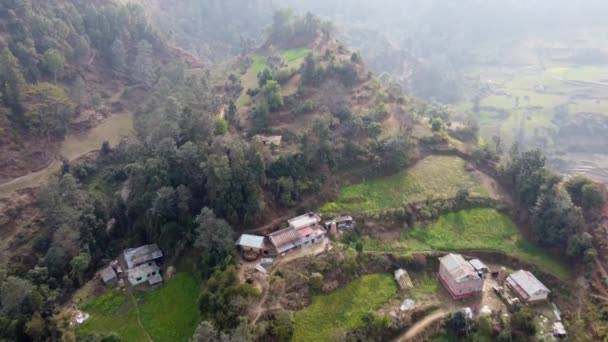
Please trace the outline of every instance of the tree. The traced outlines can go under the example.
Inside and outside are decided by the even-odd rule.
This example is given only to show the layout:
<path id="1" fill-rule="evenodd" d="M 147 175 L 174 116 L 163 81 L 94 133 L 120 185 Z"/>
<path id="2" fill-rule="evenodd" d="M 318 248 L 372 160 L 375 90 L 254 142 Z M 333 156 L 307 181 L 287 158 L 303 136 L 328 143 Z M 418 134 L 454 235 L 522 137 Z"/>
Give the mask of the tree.
<path id="1" fill-rule="evenodd" d="M 600 207 L 603 203 L 603 199 L 602 194 L 600 188 L 597 184 L 591 183 L 593 184 L 586 184 L 581 188 L 582 196 L 582 207 L 586 209 L 591 209 Z"/>
<path id="2" fill-rule="evenodd" d="M 455 202 L 456 210 L 458 210 L 463 209 L 468 199 L 470 194 L 469 194 L 468 190 L 464 189 L 460 189 L 457 193 L 455 198 Z"/>
<path id="3" fill-rule="evenodd" d="M 511 325 L 513 337 L 523 337 L 522 341 L 530 337 L 534 336 L 536 333 L 536 326 L 534 322 L 534 318 L 532 313 L 528 309 L 524 308 L 511 315 Z"/>
<path id="4" fill-rule="evenodd" d="M 603 197 L 599 186 L 590 179 L 584 176 L 579 175 L 571 178 L 565 183 L 565 187 L 575 204 L 587 210 L 599 207 L 603 202 Z"/>
<path id="5" fill-rule="evenodd" d="M 78 280 L 79 284 L 82 284 L 85 271 L 87 270 L 91 262 L 91 256 L 87 253 L 81 253 L 75 257 L 71 260 L 70 264 L 72 268 L 72 275 Z"/>
<path id="6" fill-rule="evenodd" d="M 45 322 L 39 314 L 34 314 L 31 318 L 25 325 L 25 333 L 34 341 L 42 341 L 45 335 L 46 326 Z"/>
<path id="7" fill-rule="evenodd" d="M 23 102 L 26 85 L 19 62 L 8 48 L 4 48 L 0 57 L 0 91 L 4 104 L 10 108 L 16 114 L 21 114 L 23 111 Z"/>
<path id="8" fill-rule="evenodd" d="M 224 135 L 226 134 L 228 129 L 228 125 L 226 121 L 220 116 L 216 116 L 213 121 L 214 121 L 214 133 L 216 136 L 220 135 Z"/>
<path id="9" fill-rule="evenodd" d="M 246 300 L 247 297 L 259 295 L 259 291 L 250 285 L 245 283 L 240 283 L 238 272 L 235 266 L 231 265 L 222 270 L 217 270 L 208 280 L 203 288 L 199 297 L 199 308 L 204 320 L 212 320 L 215 326 L 220 330 L 224 331 L 235 328 L 241 324 L 239 317 L 243 314 L 248 304 Z"/>
<path id="10" fill-rule="evenodd" d="M 265 68 L 264 70 L 257 75 L 258 83 L 260 88 L 264 87 L 267 81 L 272 80 L 274 80 L 274 77 L 272 72 L 269 68 Z"/>
<path id="11" fill-rule="evenodd" d="M 219 334 L 212 322 L 206 320 L 201 322 L 200 322 L 195 331 L 192 340 L 194 342 L 218 342 L 219 340 L 218 336 Z"/>
<path id="12" fill-rule="evenodd" d="M 34 286 L 28 280 L 13 276 L 9 276 L 5 280 L 0 282 L 0 314 L 10 316 L 23 314 L 23 305 L 31 296 L 34 290 Z"/>
<path id="13" fill-rule="evenodd" d="M 234 126 L 238 123 L 238 117 L 237 119 L 238 110 L 233 100 L 230 100 L 227 111 L 226 112 L 226 119 L 230 124 Z"/>
<path id="14" fill-rule="evenodd" d="M 136 51 L 134 70 L 134 78 L 147 86 L 152 86 L 156 79 L 156 74 L 153 56 L 153 52 L 152 45 L 146 40 L 142 40 L 137 44 Z"/>
<path id="15" fill-rule="evenodd" d="M 110 63 L 112 67 L 118 71 L 123 71 L 127 68 L 126 57 L 126 51 L 123 43 L 120 38 L 116 38 L 113 42 L 110 48 Z"/>
<path id="16" fill-rule="evenodd" d="M 252 127 L 255 132 L 262 132 L 267 130 L 271 122 L 271 119 L 268 107 L 268 105 L 264 102 L 257 105 L 251 113 L 250 115 L 250 119 Z"/>
<path id="17" fill-rule="evenodd" d="M 444 123 L 442 119 L 440 118 L 433 118 L 431 122 L 432 130 L 432 131 L 437 132 L 441 131 L 444 127 Z"/>
<path id="18" fill-rule="evenodd" d="M 384 174 L 394 173 L 404 169 L 409 164 L 410 150 L 410 145 L 407 140 L 401 137 L 390 137 L 385 140 L 378 142 L 375 147 L 374 165 L 376 170 Z"/>
<path id="19" fill-rule="evenodd" d="M 305 59 L 302 69 L 302 79 L 303 83 L 308 85 L 316 83 L 319 79 L 319 73 L 317 68 L 317 64 L 314 58 L 314 54 L 308 54 Z"/>
<path id="20" fill-rule="evenodd" d="M 63 89 L 49 83 L 38 83 L 29 87 L 25 95 L 27 100 L 29 109 L 25 116 L 27 122 L 28 128 L 36 134 L 43 136 L 50 140 L 51 136 L 63 137 L 68 131 L 69 124 L 73 114 L 75 105 L 69 98 Z"/>
<path id="21" fill-rule="evenodd" d="M 267 103 L 269 111 L 273 112 L 276 111 L 282 107 L 284 103 L 283 98 L 281 94 L 281 88 L 278 82 L 273 80 L 268 80 L 262 88 L 260 93 L 265 102 Z"/>
<path id="22" fill-rule="evenodd" d="M 470 324 L 468 319 L 463 311 L 458 311 L 453 314 L 449 318 L 446 323 L 446 330 L 456 337 L 462 338 L 469 334 Z"/>
<path id="23" fill-rule="evenodd" d="M 202 249 L 211 256 L 213 260 L 220 261 L 234 252 L 234 243 L 232 237 L 232 229 L 225 220 L 217 218 L 212 210 L 206 207 L 204 207 L 195 219 L 196 228 L 195 229 L 196 235 L 195 246 Z"/>
<path id="24" fill-rule="evenodd" d="M 46 69 L 53 75 L 55 84 L 57 81 L 57 77 L 58 73 L 62 71 L 65 63 L 65 59 L 61 52 L 56 49 L 51 48 L 45 51 L 43 58 L 43 64 Z"/>
<path id="25" fill-rule="evenodd" d="M 289 311 L 279 311 L 275 316 L 272 322 L 270 327 L 272 335 L 280 342 L 287 342 L 291 340 L 293 333 L 294 328 L 293 323 L 293 314 Z"/>

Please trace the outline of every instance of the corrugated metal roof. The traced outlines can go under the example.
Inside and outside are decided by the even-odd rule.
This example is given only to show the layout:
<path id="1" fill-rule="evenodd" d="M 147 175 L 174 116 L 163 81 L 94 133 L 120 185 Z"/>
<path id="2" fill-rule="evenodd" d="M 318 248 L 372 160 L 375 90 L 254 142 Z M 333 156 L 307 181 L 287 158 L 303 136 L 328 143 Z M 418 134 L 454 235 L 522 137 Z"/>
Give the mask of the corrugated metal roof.
<path id="1" fill-rule="evenodd" d="M 303 227 L 312 226 L 320 222 L 321 222 L 321 218 L 317 215 L 313 213 L 307 213 L 305 214 L 288 220 L 289 226 L 295 229 L 298 229 Z"/>
<path id="2" fill-rule="evenodd" d="M 520 288 L 529 296 L 539 293 L 539 291 L 543 291 L 550 292 L 550 290 L 543 284 L 531 273 L 527 271 L 523 270 L 519 270 L 509 275 L 510 282 L 517 285 Z"/>
<path id="3" fill-rule="evenodd" d="M 235 245 L 249 247 L 253 248 L 257 248 L 261 249 L 263 247 L 264 243 L 264 237 L 255 235 L 244 234 L 239 237 Z"/>
<path id="4" fill-rule="evenodd" d="M 137 278 L 145 276 L 159 270 L 159 269 L 158 265 L 154 262 L 148 262 L 150 263 L 143 264 L 129 270 L 128 273 L 128 277 L 131 279 L 137 279 Z"/>
<path id="5" fill-rule="evenodd" d="M 162 257 L 162 252 L 157 244 L 149 244 L 151 245 L 146 245 L 136 248 L 128 249 L 124 251 L 125 260 L 129 269 L 152 260 L 154 260 Z"/>
<path id="6" fill-rule="evenodd" d="M 470 276 L 474 277 L 478 277 L 478 275 L 471 264 L 464 259 L 460 254 L 452 254 L 450 253 L 439 259 L 441 263 L 448 272 L 453 279 L 457 282 L 461 282 L 466 280 Z"/>
<path id="7" fill-rule="evenodd" d="M 473 266 L 473 267 L 475 270 L 480 271 L 489 269 L 481 260 L 477 259 L 473 259 L 468 262 Z"/>
<path id="8" fill-rule="evenodd" d="M 278 253 L 282 253 L 286 251 L 299 245 L 300 243 L 300 236 L 295 229 L 290 227 L 270 234 L 267 236 L 273 245 L 277 250 Z"/>
<path id="9" fill-rule="evenodd" d="M 114 279 L 116 279 L 117 275 L 112 266 L 109 266 L 100 271 L 100 274 L 104 283 L 106 283 Z"/>

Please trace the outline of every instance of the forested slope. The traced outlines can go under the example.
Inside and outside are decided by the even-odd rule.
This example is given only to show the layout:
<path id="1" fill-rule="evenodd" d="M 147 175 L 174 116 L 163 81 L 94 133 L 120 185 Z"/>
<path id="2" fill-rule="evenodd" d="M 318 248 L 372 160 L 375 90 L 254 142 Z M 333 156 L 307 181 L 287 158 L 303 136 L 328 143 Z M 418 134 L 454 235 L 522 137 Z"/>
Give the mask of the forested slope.
<path id="1" fill-rule="evenodd" d="M 148 24 L 141 8 L 133 5 L 119 5 L 111 1 L 22 1 L 4 0 L 0 6 L 0 90 L 3 94 L 0 109 L 0 183 L 44 167 L 55 155 L 59 142 L 71 131 L 89 127 L 113 112 L 124 110 L 121 96 L 114 96 L 129 85 L 145 88 L 151 86 L 156 78 L 157 67 L 170 56 L 162 41 Z"/>

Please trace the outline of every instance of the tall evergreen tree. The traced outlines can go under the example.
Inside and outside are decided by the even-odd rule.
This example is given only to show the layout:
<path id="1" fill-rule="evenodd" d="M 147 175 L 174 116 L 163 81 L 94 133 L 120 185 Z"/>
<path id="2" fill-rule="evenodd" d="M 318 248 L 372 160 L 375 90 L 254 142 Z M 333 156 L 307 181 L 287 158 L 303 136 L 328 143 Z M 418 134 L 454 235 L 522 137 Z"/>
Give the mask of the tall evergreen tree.
<path id="1" fill-rule="evenodd" d="M 23 98 L 26 85 L 19 62 L 8 48 L 5 48 L 0 56 L 0 90 L 4 104 L 10 108 L 15 113 L 20 115 L 23 111 Z"/>

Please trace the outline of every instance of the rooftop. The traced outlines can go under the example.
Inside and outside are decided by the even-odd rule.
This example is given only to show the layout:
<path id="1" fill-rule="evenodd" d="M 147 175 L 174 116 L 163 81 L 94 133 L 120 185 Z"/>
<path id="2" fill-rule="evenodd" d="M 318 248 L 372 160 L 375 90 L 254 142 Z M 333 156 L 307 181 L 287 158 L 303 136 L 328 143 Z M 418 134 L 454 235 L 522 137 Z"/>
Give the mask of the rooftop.
<path id="1" fill-rule="evenodd" d="M 153 260 L 160 258 L 163 256 L 162 252 L 157 244 L 149 244 L 137 248 L 125 249 L 124 254 L 125 260 L 129 269 L 130 269 L 136 266 L 147 262 Z"/>
<path id="2" fill-rule="evenodd" d="M 487 270 L 489 269 L 481 260 L 477 259 L 473 259 L 468 262 L 473 266 L 473 268 L 477 271 Z"/>
<path id="3" fill-rule="evenodd" d="M 535 294 L 540 291 L 550 292 L 550 290 L 543 284 L 531 273 L 527 271 L 523 270 L 519 270 L 509 275 L 509 279 L 518 286 L 529 295 Z"/>
<path id="4" fill-rule="evenodd" d="M 300 241 L 300 236 L 296 230 L 291 227 L 289 227 L 270 234 L 267 236 L 276 249 L 278 253 L 282 253 L 298 245 Z"/>
<path id="5" fill-rule="evenodd" d="M 311 212 L 288 220 L 289 226 L 295 229 L 298 229 L 303 227 L 312 226 L 317 224 L 321 222 L 321 218 L 316 214 Z"/>
<path id="6" fill-rule="evenodd" d="M 103 269 L 100 271 L 100 275 L 105 284 L 106 283 L 114 279 L 116 279 L 117 275 L 112 266 L 107 266 L 107 267 Z"/>
<path id="7" fill-rule="evenodd" d="M 152 273 L 159 270 L 159 269 L 158 265 L 154 262 L 153 261 L 145 264 L 140 265 L 133 268 L 128 271 L 128 277 L 131 279 L 135 279 L 146 276 L 151 277 L 152 277 Z M 152 282 L 149 283 L 153 284 Z"/>
<path id="8" fill-rule="evenodd" d="M 237 246 L 242 246 L 261 249 L 262 247 L 263 249 L 264 241 L 264 237 L 262 236 L 252 235 L 248 234 L 244 234 L 239 237 L 239 238 L 236 243 Z"/>
<path id="9" fill-rule="evenodd" d="M 477 273 L 471 264 L 464 259 L 461 254 L 454 254 L 450 253 L 439 259 L 441 263 L 448 272 L 453 279 L 457 282 L 461 282 L 466 280 L 470 275 L 477 278 L 479 277 Z"/>

